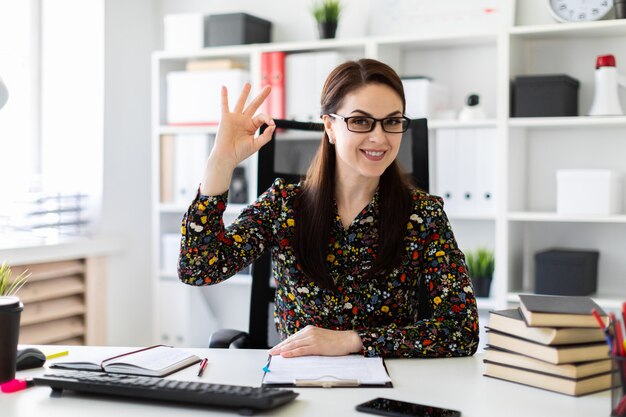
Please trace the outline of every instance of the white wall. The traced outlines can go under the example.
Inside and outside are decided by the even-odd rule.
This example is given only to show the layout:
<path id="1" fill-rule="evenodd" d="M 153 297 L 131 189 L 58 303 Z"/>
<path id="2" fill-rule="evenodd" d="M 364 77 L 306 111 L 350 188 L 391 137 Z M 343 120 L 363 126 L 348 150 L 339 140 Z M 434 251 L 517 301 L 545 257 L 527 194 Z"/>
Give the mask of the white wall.
<path id="1" fill-rule="evenodd" d="M 146 345 L 151 343 L 152 331 L 152 281 L 151 276 L 150 181 L 150 54 L 156 48 L 155 37 L 159 2 L 150 0 L 106 0 L 105 5 L 105 83 L 104 162 L 102 233 L 121 237 L 124 242 L 126 251 L 121 255 L 110 258 L 108 274 L 108 343 L 114 345 Z"/>

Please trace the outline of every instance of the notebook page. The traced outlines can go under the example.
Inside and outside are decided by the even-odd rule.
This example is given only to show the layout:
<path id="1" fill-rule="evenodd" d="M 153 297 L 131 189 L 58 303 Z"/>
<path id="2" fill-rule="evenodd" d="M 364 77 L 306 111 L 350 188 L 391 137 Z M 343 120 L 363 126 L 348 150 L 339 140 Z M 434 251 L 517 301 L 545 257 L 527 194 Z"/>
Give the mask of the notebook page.
<path id="1" fill-rule="evenodd" d="M 188 358 L 193 355 L 183 350 L 162 346 L 157 347 L 141 351 L 105 362 L 105 365 L 110 366 L 114 364 L 128 364 L 147 369 L 157 370 L 164 369 L 180 362 Z"/>
<path id="2" fill-rule="evenodd" d="M 272 356 L 269 368 L 271 372 L 265 373 L 264 384 L 291 384 L 297 380 L 326 381 L 332 382 L 340 380 L 355 380 L 362 384 L 384 384 L 391 381 L 384 366 L 383 359 L 379 357 L 371 358 L 355 355 L 337 357 L 321 356 L 308 356 L 292 358 L 284 358 L 280 356 Z"/>

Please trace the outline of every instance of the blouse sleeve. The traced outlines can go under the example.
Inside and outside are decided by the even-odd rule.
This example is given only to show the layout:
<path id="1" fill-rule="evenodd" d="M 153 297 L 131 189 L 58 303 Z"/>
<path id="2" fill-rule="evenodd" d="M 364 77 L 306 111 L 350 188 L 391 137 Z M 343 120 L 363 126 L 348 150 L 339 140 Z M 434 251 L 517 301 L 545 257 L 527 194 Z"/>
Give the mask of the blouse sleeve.
<path id="1" fill-rule="evenodd" d="M 281 197 L 284 193 L 284 181 L 279 179 L 251 205 L 244 209 L 235 221 L 228 227 L 224 227 L 223 216 L 226 206 L 228 192 L 217 196 L 203 196 L 198 193 L 183 218 L 181 231 L 182 235 L 178 269 L 179 280 L 190 285 L 208 285 L 222 282 L 250 264 L 262 254 L 266 249 L 274 244 L 272 229 L 273 223 L 280 210 L 281 204 Z"/>
<path id="2" fill-rule="evenodd" d="M 443 210 L 443 203 L 439 197 L 430 197 L 420 203 L 421 215 L 413 214 L 408 225 L 410 238 L 408 243 L 415 243 L 421 255 L 416 256 L 416 266 L 421 275 L 421 283 L 420 290 L 426 290 L 431 317 L 421 318 L 407 327 L 391 326 L 367 329 L 359 332 L 364 348 L 363 353 L 367 356 L 408 357 L 439 357 L 468 356 L 474 354 L 478 345 L 479 328 L 476 301 L 466 267 L 464 255 L 458 247 L 448 220 Z"/>

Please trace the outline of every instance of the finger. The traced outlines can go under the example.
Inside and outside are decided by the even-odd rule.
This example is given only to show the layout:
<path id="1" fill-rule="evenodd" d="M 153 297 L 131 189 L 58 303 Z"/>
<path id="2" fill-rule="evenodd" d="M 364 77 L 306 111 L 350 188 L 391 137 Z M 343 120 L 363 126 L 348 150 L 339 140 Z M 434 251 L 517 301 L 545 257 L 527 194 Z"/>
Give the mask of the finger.
<path id="1" fill-rule="evenodd" d="M 264 146 L 271 141 L 276 125 L 272 125 L 267 127 L 263 133 L 256 138 L 257 149 L 259 149 Z"/>
<path id="2" fill-rule="evenodd" d="M 287 351 L 281 353 L 281 356 L 285 358 L 289 358 L 302 356 L 306 356 L 316 354 L 313 346 L 303 346 Z"/>
<path id="3" fill-rule="evenodd" d="M 267 84 L 262 90 L 249 104 L 244 111 L 244 114 L 252 116 L 254 114 L 269 95 L 271 91 L 271 87 Z"/>
<path id="4" fill-rule="evenodd" d="M 289 348 L 297 339 L 286 339 L 277 345 L 273 347 L 270 351 L 271 354 L 274 354 L 279 353 Z"/>
<path id="5" fill-rule="evenodd" d="M 239 113 L 243 112 L 244 107 L 251 89 L 251 85 L 249 83 L 245 83 L 242 91 L 232 112 Z"/>
<path id="6" fill-rule="evenodd" d="M 222 86 L 221 89 L 221 107 L 222 113 L 228 113 L 229 111 L 228 94 L 226 86 Z"/>

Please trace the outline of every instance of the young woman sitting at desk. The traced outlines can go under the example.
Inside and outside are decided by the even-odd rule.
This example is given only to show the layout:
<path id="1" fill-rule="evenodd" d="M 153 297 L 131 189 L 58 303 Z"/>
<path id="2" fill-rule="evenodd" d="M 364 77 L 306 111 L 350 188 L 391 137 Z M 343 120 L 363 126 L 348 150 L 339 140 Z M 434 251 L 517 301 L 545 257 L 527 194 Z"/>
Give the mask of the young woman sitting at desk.
<path id="1" fill-rule="evenodd" d="M 458 247 L 440 199 L 416 189 L 406 182 L 396 160 L 403 132 L 407 131 L 409 120 L 404 116 L 405 98 L 401 81 L 393 69 L 379 61 L 362 59 L 341 64 L 330 73 L 322 90 L 321 111 L 325 130 L 316 156 L 304 180 L 298 184 L 287 184 L 280 178 L 250 206 L 246 208 L 232 225 L 225 228 L 222 220 L 232 173 L 236 166 L 270 140 L 275 127 L 271 118 L 264 114 L 253 115 L 269 94 L 268 86 L 246 106 L 251 86 L 246 86 L 231 111 L 226 89 L 221 88 L 222 115 L 214 146 L 209 156 L 199 192 L 183 218 L 179 276 L 184 283 L 192 285 L 212 285 L 223 281 L 251 263 L 265 250 L 271 250 L 275 265 L 274 276 L 277 283 L 275 321 L 282 341 L 269 352 L 287 357 L 307 355 L 342 355 L 359 352 L 367 356 L 406 357 L 466 356 L 475 353 L 478 343 L 478 318 L 475 298 L 465 265 L 464 255 Z M 418 311 L 419 291 L 427 291 L 429 317 L 420 317 Z M 255 137 L 255 132 L 264 122 L 269 126 L 262 135 Z"/>

